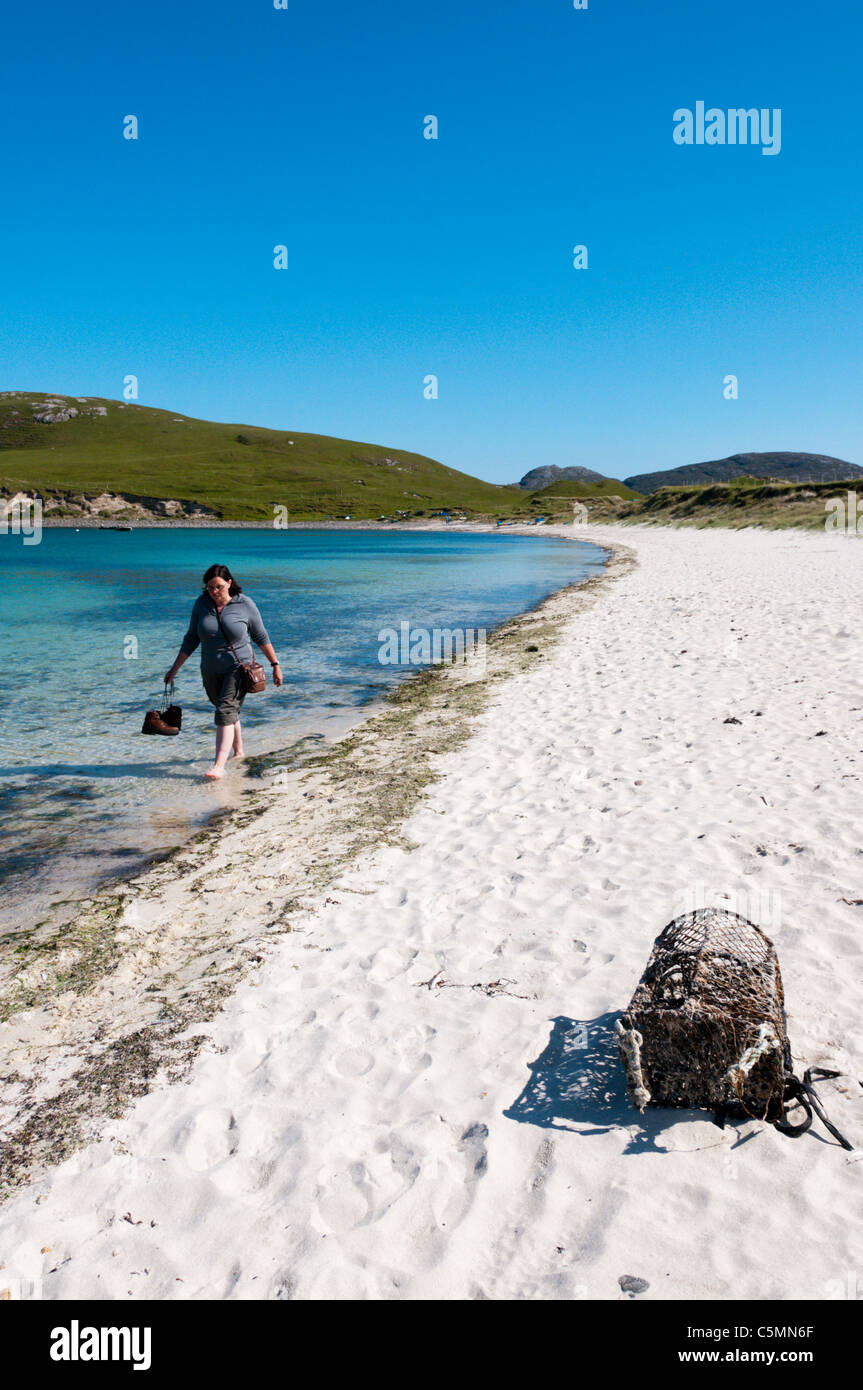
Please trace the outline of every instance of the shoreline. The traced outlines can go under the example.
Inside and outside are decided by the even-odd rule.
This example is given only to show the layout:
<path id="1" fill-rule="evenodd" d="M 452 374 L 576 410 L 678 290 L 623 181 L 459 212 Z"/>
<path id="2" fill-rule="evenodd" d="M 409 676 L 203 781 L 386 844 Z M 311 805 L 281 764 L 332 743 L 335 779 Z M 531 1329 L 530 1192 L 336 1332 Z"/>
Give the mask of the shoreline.
<path id="1" fill-rule="evenodd" d="M 856 1199 L 863 1151 L 859 803 L 863 772 L 863 633 L 854 622 L 863 584 L 853 549 L 821 534 L 590 527 L 567 533 L 618 551 L 607 571 L 499 630 L 482 690 L 451 669 L 403 685 L 404 696 L 327 756 L 281 774 L 228 833 L 154 871 L 115 927 L 91 921 L 91 991 L 57 996 L 30 1037 L 25 1013 L 0 1030 L 10 1069 L 6 1096 L 29 1108 L 6 1171 L 23 1185 L 0 1209 L 6 1278 L 36 1280 L 43 1299 L 600 1300 L 772 1301 L 846 1298 L 863 1235 Z M 847 1154 L 818 1123 L 794 1142 L 754 1117 L 717 1127 L 710 1111 L 631 1106 L 613 1034 L 659 933 L 672 918 L 703 904 L 738 912 L 760 926 L 777 947 L 794 1068 L 825 1067 L 839 1074 L 816 1084 L 829 1118 L 858 1149 Z M 159 999 L 143 986 L 159 961 Z M 99 1003 L 118 1029 L 99 1032 Z"/>
<path id="2" fill-rule="evenodd" d="M 11 894 L 0 917 L 0 943 L 8 931 L 21 924 L 31 929 L 50 919 L 53 925 L 60 925 L 73 913 L 75 901 L 87 899 L 110 883 L 119 884 L 143 872 L 147 864 L 159 861 L 208 825 L 220 815 L 226 798 L 237 808 L 244 788 L 248 791 L 248 780 L 232 776 L 210 789 L 217 804 L 210 809 L 197 805 L 195 821 L 183 828 L 181 841 L 167 849 L 161 843 L 151 844 L 135 859 L 125 845 L 122 851 L 132 862 L 123 864 L 120 853 L 110 865 L 101 866 L 91 874 L 82 874 L 68 886 L 62 880 L 48 879 L 31 894 L 30 903 L 18 903 L 19 884 L 26 884 L 23 874 L 13 881 Z M 373 714 L 385 704 L 385 693 L 379 690 L 356 703 L 339 707 L 329 704 L 292 716 L 290 728 L 263 730 L 265 751 L 269 754 L 316 734 L 329 745 L 344 731 Z M 445 532 L 449 529 L 439 520 L 429 519 L 425 525 L 404 525 L 402 529 L 414 532 Z M 496 527 L 477 524 L 467 529 L 469 534 L 497 534 Z M 399 672 L 398 681 L 410 678 L 412 671 L 410 667 Z M 184 526 L 184 530 L 197 531 L 201 526 Z M 253 524 L 252 529 L 270 529 L 269 524 L 262 527 Z M 376 524 L 368 529 L 383 530 L 387 529 Z M 92 523 L 86 530 L 100 529 Z M 0 960 L 0 982 L 3 974 L 3 966 Z M 301 526 L 305 530 L 318 528 L 314 526 Z M 132 837 L 130 847 L 138 842 Z"/>
<path id="3" fill-rule="evenodd" d="M 185 519 L 180 520 L 154 518 L 132 524 L 129 530 L 172 529 L 190 530 L 213 529 L 315 530 L 400 530 L 439 530 L 445 533 L 454 530 L 481 530 L 496 534 L 501 531 L 520 530 L 540 533 L 552 529 L 549 523 L 536 527 L 528 523 L 508 523 L 500 527 L 490 521 L 454 521 L 447 524 L 436 518 L 416 518 L 395 522 L 371 520 L 295 521 L 276 527 L 272 521 L 229 521 L 206 518 L 198 520 Z M 42 518 L 41 529 L 106 530 L 115 531 L 119 528 L 102 520 L 90 519 L 83 521 L 74 518 L 50 520 Z"/>
<path id="4" fill-rule="evenodd" d="M 262 964 L 268 943 L 293 930 L 291 918 L 311 893 L 320 896 L 345 863 L 385 843 L 399 843 L 399 828 L 437 775 L 429 766 L 438 751 L 460 747 L 471 734 L 471 721 L 487 701 L 494 684 L 523 667 L 515 646 L 524 632 L 549 642 L 585 598 L 632 562 L 624 546 L 599 546 L 608 556 L 600 574 L 565 585 L 490 631 L 487 641 L 488 674 L 477 681 L 462 667 L 424 667 L 410 673 L 322 749 L 314 734 L 248 759 L 238 801 L 213 811 L 201 829 L 171 849 L 155 853 L 141 867 L 112 876 L 57 920 L 52 912 L 36 926 L 3 934 L 8 957 L 0 963 L 0 1043 L 14 1019 L 16 1039 L 6 1095 L 0 1105 L 0 1203 L 31 1176 L 96 1138 L 105 1119 L 118 1117 L 133 1099 L 146 1093 L 158 1073 L 173 1083 L 189 1068 L 204 1040 L 188 1041 L 187 1029 L 212 1020 L 249 970 Z M 261 834 L 254 837 L 266 859 L 289 819 L 291 855 L 302 862 L 301 872 L 273 875 L 282 890 L 290 878 L 299 894 L 243 917 L 238 928 L 216 928 L 201 912 L 201 940 L 176 942 L 172 920 L 209 892 L 202 870 L 215 847 L 221 862 L 215 872 L 231 879 L 233 851 L 250 856 L 241 846 L 244 832 L 260 820 Z M 121 992 L 149 996 L 148 1007 L 118 1010 L 115 986 L 126 970 L 130 977 Z M 378 770 L 370 783 L 358 765 L 371 756 Z M 165 921 L 154 927 L 150 905 L 162 901 Z M 557 527 L 558 538 L 581 541 L 590 539 Z M 39 1053 L 50 1055 L 49 1075 L 40 1074 Z M 495 533 L 498 528 L 474 524 L 470 530 Z M 363 796 L 359 828 L 351 825 Z M 159 965 L 145 964 L 155 949 Z"/>

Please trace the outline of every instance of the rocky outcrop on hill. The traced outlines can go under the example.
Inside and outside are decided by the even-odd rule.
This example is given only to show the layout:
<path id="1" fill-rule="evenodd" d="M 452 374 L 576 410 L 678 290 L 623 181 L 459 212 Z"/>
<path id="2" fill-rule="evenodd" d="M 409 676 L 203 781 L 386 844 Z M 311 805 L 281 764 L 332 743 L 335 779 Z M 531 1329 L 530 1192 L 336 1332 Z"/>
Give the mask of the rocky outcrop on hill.
<path id="1" fill-rule="evenodd" d="M 70 407 L 59 401 L 48 401 L 40 408 L 33 410 L 33 419 L 39 423 L 50 424 L 63 422 L 77 416 L 79 412 L 74 407 Z"/>
<path id="2" fill-rule="evenodd" d="M 77 417 L 107 417 L 106 405 L 92 403 L 91 398 L 73 398 L 84 409 L 80 410 L 70 403 L 70 398 L 44 397 L 21 392 L 7 391 L 0 393 L 0 400 L 17 401 L 17 406 L 8 406 L 4 412 L 6 419 L 1 423 L 4 430 L 13 429 L 27 422 L 28 413 L 33 422 L 46 425 L 64 423 Z"/>
<path id="3" fill-rule="evenodd" d="M 566 479 L 575 479 L 588 482 L 600 482 L 605 481 L 605 476 L 592 470 L 579 466 L 574 466 L 562 468 L 552 465 L 536 467 L 527 473 L 520 479 L 518 486 L 524 490 L 536 491 L 544 488 L 555 482 Z"/>
<path id="4" fill-rule="evenodd" d="M 727 482 L 742 476 L 777 479 L 790 482 L 807 483 L 842 481 L 863 477 L 863 467 L 829 456 L 790 452 L 740 453 L 720 460 L 710 461 L 663 471 L 633 476 L 625 480 L 626 485 L 636 491 L 647 494 L 665 486 L 706 485 L 719 482 Z"/>
<path id="5" fill-rule="evenodd" d="M 95 520 L 121 520 L 125 522 L 143 521 L 155 519 L 218 519 L 220 514 L 198 502 L 181 499 L 161 499 L 130 494 L 105 492 L 95 495 L 73 492 L 54 491 L 50 492 L 20 491 L 13 493 L 0 486 L 0 509 L 4 514 L 8 509 L 40 499 L 42 504 L 42 515 L 45 520 L 72 519 L 80 518 L 84 522 Z"/>

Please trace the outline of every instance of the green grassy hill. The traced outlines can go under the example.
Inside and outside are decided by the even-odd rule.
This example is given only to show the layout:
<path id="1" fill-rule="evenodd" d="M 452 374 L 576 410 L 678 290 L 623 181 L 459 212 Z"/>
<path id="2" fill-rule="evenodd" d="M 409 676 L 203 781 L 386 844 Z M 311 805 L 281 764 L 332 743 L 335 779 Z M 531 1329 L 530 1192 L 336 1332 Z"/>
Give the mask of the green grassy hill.
<path id="1" fill-rule="evenodd" d="M 486 515 L 524 513 L 527 499 L 517 487 L 488 484 L 426 457 L 395 448 L 304 433 L 204 421 L 170 411 L 101 398 L 83 398 L 28 392 L 0 394 L 0 489 L 35 491 L 63 500 L 75 492 L 90 496 L 112 491 L 136 497 L 176 499 L 210 508 L 223 520 L 272 520 L 274 505 L 287 506 L 291 520 L 317 520 L 348 515 L 360 519 L 450 508 Z M 40 422 L 35 414 L 63 414 L 76 411 L 69 419 Z"/>
<path id="2" fill-rule="evenodd" d="M 157 499 L 175 499 L 186 507 L 206 507 L 222 520 L 273 521 L 275 505 L 287 507 L 291 521 L 428 515 L 447 508 L 480 519 L 531 519 L 540 516 L 571 522 L 573 501 L 584 501 L 591 521 L 620 521 L 707 526 L 825 526 L 825 499 L 855 489 L 856 481 L 807 483 L 744 476 L 707 486 L 662 487 L 646 496 L 615 480 L 560 479 L 537 491 L 486 483 L 426 457 L 390 447 L 295 432 L 204 421 L 136 403 L 25 392 L 0 392 L 0 493 L 35 492 L 55 502 L 48 516 L 80 515 L 75 495 L 121 494 L 130 501 L 141 498 L 150 510 Z"/>
<path id="3" fill-rule="evenodd" d="M 546 503 L 553 504 L 562 499 L 581 499 L 616 496 L 625 499 L 638 499 L 641 495 L 624 484 L 612 479 L 605 478 L 598 482 L 592 482 L 575 479 L 559 480 L 538 491 L 530 494 L 532 503 L 539 505 Z"/>

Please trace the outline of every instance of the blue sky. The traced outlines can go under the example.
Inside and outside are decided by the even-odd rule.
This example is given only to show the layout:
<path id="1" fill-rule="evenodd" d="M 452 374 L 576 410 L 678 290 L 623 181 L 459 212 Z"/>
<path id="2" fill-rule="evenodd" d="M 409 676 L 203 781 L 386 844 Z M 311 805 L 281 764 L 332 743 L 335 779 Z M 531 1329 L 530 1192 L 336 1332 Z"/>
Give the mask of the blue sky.
<path id="1" fill-rule="evenodd" d="M 127 373 L 139 377 L 139 402 L 215 419 L 326 433 L 414 450 L 495 482 L 512 481 L 537 464 L 581 464 L 618 477 L 748 450 L 801 449 L 863 462 L 860 419 L 863 319 L 859 65 L 863 20 L 857 1 L 762 0 L 698 6 L 691 0 L 591 0 L 579 11 L 567 0 L 367 0 L 290 0 L 287 12 L 264 0 L 152 0 L 145 6 L 48 3 L 3 14 L 0 75 L 4 208 L 0 238 L 0 387 L 119 397 Z M 672 113 L 701 99 L 710 106 L 782 109 L 782 147 L 775 157 L 751 146 L 676 146 Z M 573 245 L 588 246 L 589 269 L 572 268 Z M 122 139 L 125 115 L 139 117 L 139 140 Z M 273 269 L 274 245 L 288 245 L 288 270 Z M 423 118 L 438 116 L 439 140 L 423 139 Z M 739 377 L 739 399 L 724 399 L 723 378 Z M 426 375 L 439 377 L 438 400 L 423 398 Z"/>

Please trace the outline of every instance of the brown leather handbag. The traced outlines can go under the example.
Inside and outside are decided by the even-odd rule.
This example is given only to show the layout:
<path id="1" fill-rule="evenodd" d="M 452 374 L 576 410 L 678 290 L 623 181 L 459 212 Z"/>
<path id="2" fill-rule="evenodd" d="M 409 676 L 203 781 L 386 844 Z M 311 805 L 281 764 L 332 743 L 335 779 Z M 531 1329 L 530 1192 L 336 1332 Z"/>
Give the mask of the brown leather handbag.
<path id="1" fill-rule="evenodd" d="M 242 672 L 241 676 L 242 686 L 245 693 L 259 693 L 266 688 L 266 671 L 254 657 L 251 662 L 242 662 L 222 625 L 218 610 L 214 606 L 214 610 L 220 630 L 232 652 Z"/>

